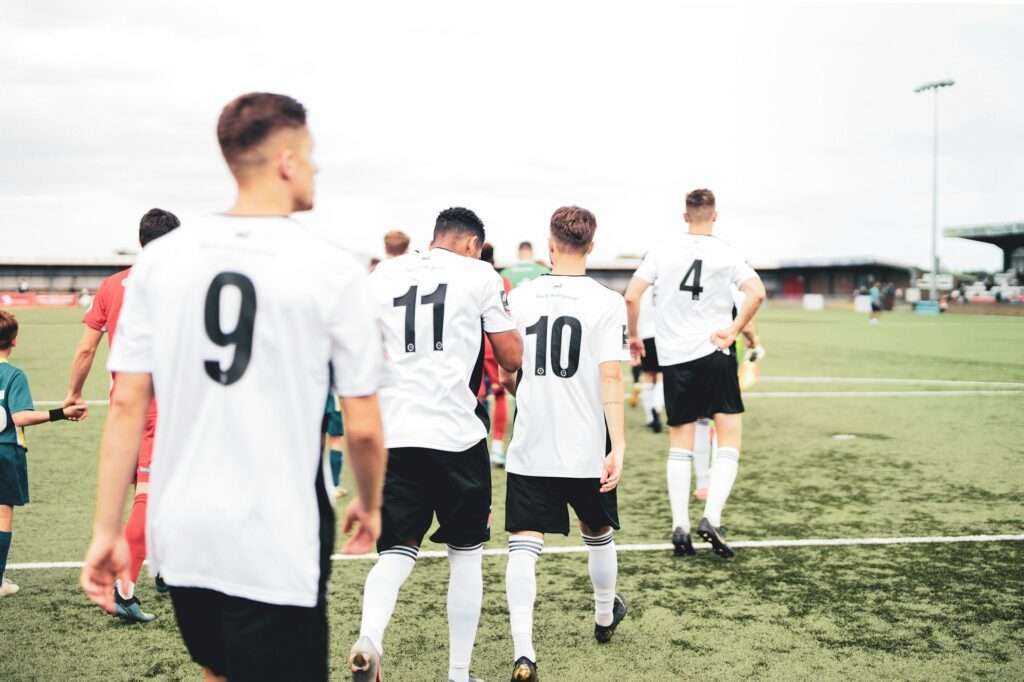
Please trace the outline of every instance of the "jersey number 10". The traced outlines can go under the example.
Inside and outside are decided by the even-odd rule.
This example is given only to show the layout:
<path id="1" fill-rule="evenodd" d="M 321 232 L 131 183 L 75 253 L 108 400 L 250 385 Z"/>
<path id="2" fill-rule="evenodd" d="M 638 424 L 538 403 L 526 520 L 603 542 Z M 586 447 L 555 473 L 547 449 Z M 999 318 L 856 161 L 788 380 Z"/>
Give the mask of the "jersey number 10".
<path id="1" fill-rule="evenodd" d="M 213 343 L 222 347 L 235 346 L 235 354 L 228 369 L 222 369 L 220 362 L 216 360 L 208 360 L 204 362 L 205 371 L 210 378 L 225 386 L 231 385 L 239 380 L 246 370 L 251 359 L 256 307 L 256 294 L 253 282 L 245 275 L 235 272 L 222 272 L 217 275 L 211 283 L 206 295 L 204 313 L 206 334 Z M 240 303 L 238 320 L 231 332 L 225 332 L 221 327 L 221 295 L 224 288 L 229 286 L 238 289 L 240 296 Z"/>
<path id="2" fill-rule="evenodd" d="M 576 317 L 566 316 L 557 317 L 551 327 L 551 365 L 555 375 L 564 378 L 571 378 L 577 372 L 580 358 L 582 329 L 580 321 Z M 535 334 L 537 337 L 534 373 L 539 376 L 546 375 L 548 347 L 548 316 L 540 316 L 538 321 L 525 330 L 527 335 Z M 562 366 L 562 348 L 566 328 L 570 329 L 570 336 L 567 365 Z"/>

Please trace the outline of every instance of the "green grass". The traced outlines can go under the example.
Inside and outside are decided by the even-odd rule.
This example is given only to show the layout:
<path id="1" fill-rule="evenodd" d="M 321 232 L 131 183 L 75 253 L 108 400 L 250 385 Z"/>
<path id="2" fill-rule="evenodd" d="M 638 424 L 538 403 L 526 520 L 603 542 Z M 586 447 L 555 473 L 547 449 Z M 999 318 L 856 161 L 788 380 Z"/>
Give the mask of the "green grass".
<path id="1" fill-rule="evenodd" d="M 538 564 L 539 593 L 535 638 L 544 680 L 629 679 L 1019 679 L 1024 679 L 1024 542 L 910 546 L 746 549 L 728 563 L 701 551 L 695 559 L 677 560 L 665 552 L 620 553 L 620 588 L 630 601 L 631 613 L 609 646 L 594 645 L 585 555 L 547 555 Z M 741 471 L 724 519 L 734 539 L 811 538 L 1024 533 L 1024 427 L 1021 396 L 749 399 Z M 1024 382 L 1024 320 L 994 317 L 886 315 L 879 327 L 869 327 L 864 317 L 836 310 L 814 314 L 779 306 L 761 315 L 762 336 L 770 352 L 762 371 L 769 376 L 819 376 Z M 0 602 L 0 680 L 197 679 L 176 633 L 170 604 L 144 583 L 139 596 L 161 619 L 146 627 L 122 627 L 87 603 L 76 587 L 77 570 L 11 571 L 23 592 Z M 35 426 L 29 433 L 32 505 L 17 510 L 11 562 L 75 560 L 83 555 L 90 527 L 97 444 L 106 408 L 96 406 L 87 422 Z M 445 560 L 423 558 L 404 589 L 388 636 L 386 668 L 391 680 L 438 680 L 447 661 L 444 610 Z M 664 480 L 665 437 L 644 431 L 639 410 L 629 410 L 627 469 L 620 491 L 621 543 L 666 542 L 670 528 Z M 80 332 L 80 314 L 73 311 L 19 312 L 23 331 L 12 362 L 27 371 L 36 400 L 63 398 L 72 350 Z M 485 606 L 472 667 L 487 680 L 506 679 L 511 653 L 503 586 L 504 558 L 485 558 Z M 336 562 L 331 583 L 332 652 L 336 677 L 358 626 L 361 586 L 370 562 Z M 946 390 L 935 386 L 776 384 L 764 382 L 752 391 Z M 503 546 L 504 480 L 495 472 L 493 548 Z M 103 399 L 107 385 L 99 359 L 85 397 Z M 548 537 L 548 545 L 580 543 L 572 538 Z M 835 441 L 834 433 L 858 434 L 856 441 Z"/>

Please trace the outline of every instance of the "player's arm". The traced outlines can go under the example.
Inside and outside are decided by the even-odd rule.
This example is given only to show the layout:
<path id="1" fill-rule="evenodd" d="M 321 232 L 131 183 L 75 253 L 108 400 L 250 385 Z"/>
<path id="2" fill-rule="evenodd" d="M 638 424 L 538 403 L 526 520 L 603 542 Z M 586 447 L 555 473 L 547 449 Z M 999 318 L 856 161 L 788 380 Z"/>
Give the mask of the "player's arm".
<path id="1" fill-rule="evenodd" d="M 518 382 L 518 371 L 508 371 L 502 368 L 499 368 L 500 383 L 509 393 L 515 396 Z"/>
<path id="2" fill-rule="evenodd" d="M 121 529 L 125 497 L 136 469 L 138 453 L 142 440 L 147 412 L 153 395 L 152 377 L 149 373 L 119 373 L 110 405 L 102 437 L 97 478 L 96 506 L 92 542 L 88 551 L 81 576 L 81 585 L 89 598 L 107 611 L 113 613 L 115 609 L 113 591 L 115 578 L 129 579 L 129 550 Z"/>
<path id="3" fill-rule="evenodd" d="M 745 296 L 743 304 L 739 309 L 731 326 L 714 332 L 711 338 L 713 344 L 722 349 L 730 348 L 736 337 L 752 322 L 754 316 L 766 297 L 766 290 L 760 278 L 755 274 L 743 281 L 739 287 Z"/>
<path id="4" fill-rule="evenodd" d="M 641 304 L 641 299 L 646 290 L 651 286 L 650 282 L 635 275 L 631 280 L 626 290 L 625 297 L 627 312 L 627 322 L 630 352 L 633 365 L 636 366 L 640 364 L 640 360 L 645 354 L 643 343 L 639 337 L 638 326 Z"/>
<path id="5" fill-rule="evenodd" d="M 348 533 L 358 521 L 360 531 L 346 544 L 345 553 L 364 553 L 372 550 L 372 546 L 380 532 L 380 514 L 382 490 L 387 458 L 378 398 L 376 394 L 370 396 L 342 398 L 342 408 L 345 416 L 346 436 L 348 448 L 347 458 L 355 479 L 358 496 L 347 511 L 343 521 L 343 531 Z"/>
<path id="6" fill-rule="evenodd" d="M 487 334 L 493 348 L 495 357 L 501 370 L 514 373 L 522 367 L 523 343 L 522 337 L 516 329 L 506 331 Z"/>
<path id="7" fill-rule="evenodd" d="M 87 325 L 84 330 L 74 354 L 71 368 L 68 392 L 63 404 L 66 406 L 81 402 L 83 387 L 92 367 L 99 344 L 102 338 L 103 332 Z"/>
<path id="8" fill-rule="evenodd" d="M 624 404 L 624 391 L 620 361 L 609 361 L 600 363 L 601 393 L 602 405 L 611 443 L 611 451 L 606 457 L 604 470 L 601 480 L 601 492 L 609 492 L 618 485 L 623 469 L 625 449 Z"/>
<path id="9" fill-rule="evenodd" d="M 83 418 L 86 412 L 86 405 L 80 402 L 64 407 L 48 411 L 34 410 L 25 410 L 13 413 L 11 418 L 16 427 L 28 427 L 48 422 L 65 420 L 78 421 Z"/>

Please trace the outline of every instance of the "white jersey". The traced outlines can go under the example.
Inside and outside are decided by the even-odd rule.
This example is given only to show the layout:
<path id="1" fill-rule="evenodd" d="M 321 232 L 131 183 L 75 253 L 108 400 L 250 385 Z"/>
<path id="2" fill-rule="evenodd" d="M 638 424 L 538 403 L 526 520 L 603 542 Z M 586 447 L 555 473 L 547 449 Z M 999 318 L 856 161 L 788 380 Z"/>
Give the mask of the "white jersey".
<path id="1" fill-rule="evenodd" d="M 502 279 L 490 264 L 438 247 L 424 253 L 414 252 L 380 263 L 370 278 L 383 328 L 385 346 L 394 376 L 393 384 L 380 392 L 387 448 L 415 447 L 454 452 L 465 451 L 487 437 L 487 427 L 477 412 L 477 393 L 482 375 L 484 333 L 499 333 L 515 329 L 507 307 Z"/>
<path id="2" fill-rule="evenodd" d="M 524 339 L 523 365 L 516 393 L 515 431 L 507 453 L 506 471 L 519 475 L 575 478 L 601 478 L 606 451 L 607 434 L 601 394 L 600 363 L 627 361 L 629 357 L 626 333 L 626 311 L 623 297 L 586 276 L 545 275 L 515 288 L 509 297 L 516 324 Z"/>
<path id="3" fill-rule="evenodd" d="M 731 326 L 733 303 L 732 290 L 757 274 L 732 247 L 715 237 L 684 233 L 668 245 L 648 253 L 635 276 L 653 285 L 656 302 L 656 343 L 659 361 L 664 366 L 684 363 L 709 355 L 718 349 L 709 340 L 713 332 Z"/>
<path id="4" fill-rule="evenodd" d="M 318 603 L 325 575 L 323 561 L 332 549 L 320 545 L 333 516 L 323 483 L 320 429 L 333 370 L 334 391 L 347 398 L 377 393 L 384 363 L 381 337 L 369 294 L 364 266 L 296 221 L 280 217 L 234 217 L 215 215 L 195 220 L 146 247 L 132 271 L 108 366 L 115 373 L 151 373 L 159 409 L 147 515 L 147 546 L 151 572 L 161 574 L 170 585 L 205 588 L 260 602 L 310 607 Z"/>
<path id="5" fill-rule="evenodd" d="M 649 287 L 641 297 L 638 325 L 638 332 L 641 339 L 654 338 L 656 333 L 655 302 L 655 293 L 653 287 Z"/>

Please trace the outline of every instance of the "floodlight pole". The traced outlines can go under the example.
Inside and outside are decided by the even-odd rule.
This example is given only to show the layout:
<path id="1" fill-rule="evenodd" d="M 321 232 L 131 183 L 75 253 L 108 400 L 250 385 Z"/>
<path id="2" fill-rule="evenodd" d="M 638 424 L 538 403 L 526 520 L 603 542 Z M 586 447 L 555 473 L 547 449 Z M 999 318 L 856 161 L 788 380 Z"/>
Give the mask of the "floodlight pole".
<path id="1" fill-rule="evenodd" d="M 927 83 L 916 88 L 913 92 L 918 93 L 929 90 L 933 90 L 933 186 L 932 209 L 931 247 L 932 273 L 930 291 L 930 301 L 938 301 L 937 280 L 939 266 L 937 252 L 937 227 L 938 197 L 938 93 L 940 88 L 954 86 L 954 80 L 943 80 Z"/>

